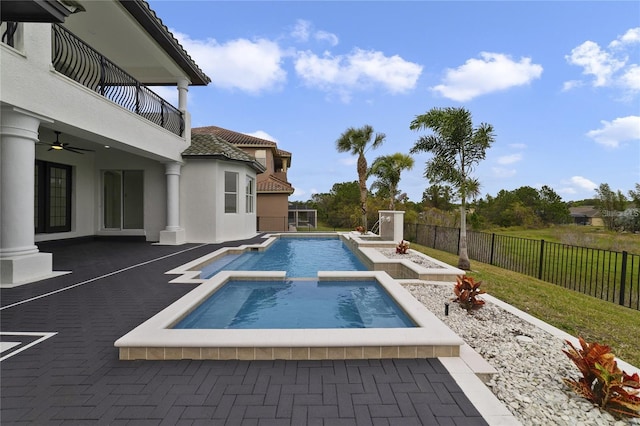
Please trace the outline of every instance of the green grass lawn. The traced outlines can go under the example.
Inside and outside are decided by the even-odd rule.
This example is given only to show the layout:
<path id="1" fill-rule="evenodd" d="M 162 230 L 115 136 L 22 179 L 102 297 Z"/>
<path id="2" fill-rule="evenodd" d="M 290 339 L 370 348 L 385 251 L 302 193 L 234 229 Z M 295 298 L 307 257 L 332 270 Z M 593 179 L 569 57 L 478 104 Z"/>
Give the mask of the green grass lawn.
<path id="1" fill-rule="evenodd" d="M 500 228 L 483 231 L 484 232 L 493 233 L 523 238 L 536 239 L 543 239 L 546 241 L 613 251 L 626 251 L 636 254 L 640 254 L 640 234 L 627 233 L 623 233 L 608 231 L 600 227 L 569 225 L 561 225 L 538 229 L 506 228 Z"/>
<path id="2" fill-rule="evenodd" d="M 467 274 L 483 282 L 482 287 L 486 292 L 574 336 L 581 336 L 588 341 L 596 341 L 610 346 L 615 355 L 635 366 L 640 367 L 640 311 L 623 307 L 518 273 L 472 260 L 471 263 L 472 271 Z M 428 248 L 417 244 L 411 244 L 412 248 L 451 265 L 457 265 L 458 256 L 445 252 Z"/>

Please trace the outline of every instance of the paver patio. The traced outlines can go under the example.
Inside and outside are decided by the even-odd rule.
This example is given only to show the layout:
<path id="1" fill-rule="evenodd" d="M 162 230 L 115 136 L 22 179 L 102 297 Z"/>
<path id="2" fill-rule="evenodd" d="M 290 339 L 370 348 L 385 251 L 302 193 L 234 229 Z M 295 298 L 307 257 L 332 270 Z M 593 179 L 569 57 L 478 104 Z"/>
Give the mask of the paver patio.
<path id="1" fill-rule="evenodd" d="M 159 246 L 144 242 L 87 239 L 70 242 L 39 243 L 41 251 L 54 253 L 54 270 L 73 272 L 39 282 L 0 291 L 0 327 L 3 349 L 0 370 L 1 393 L 0 422 L 4 425 L 32 424 L 43 425 L 101 424 L 112 425 L 480 425 L 487 424 L 438 359 L 306 361 L 119 361 L 114 341 L 192 289 L 196 285 L 167 283 L 173 277 L 164 272 L 219 248 L 224 245 Z M 29 347 L 40 336 L 5 333 L 57 333 Z M 261 238 L 223 244 L 227 246 L 255 243 Z M 8 342 L 19 344 L 5 351 Z"/>

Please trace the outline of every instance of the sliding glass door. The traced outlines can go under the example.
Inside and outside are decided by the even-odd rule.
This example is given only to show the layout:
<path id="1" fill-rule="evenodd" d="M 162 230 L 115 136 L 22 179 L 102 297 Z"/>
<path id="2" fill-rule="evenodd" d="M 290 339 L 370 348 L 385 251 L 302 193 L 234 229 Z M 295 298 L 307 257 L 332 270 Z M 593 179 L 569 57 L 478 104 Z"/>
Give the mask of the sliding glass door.
<path id="1" fill-rule="evenodd" d="M 144 229 L 144 175 L 143 171 L 137 170 L 108 170 L 103 172 L 103 227 L 106 229 Z"/>

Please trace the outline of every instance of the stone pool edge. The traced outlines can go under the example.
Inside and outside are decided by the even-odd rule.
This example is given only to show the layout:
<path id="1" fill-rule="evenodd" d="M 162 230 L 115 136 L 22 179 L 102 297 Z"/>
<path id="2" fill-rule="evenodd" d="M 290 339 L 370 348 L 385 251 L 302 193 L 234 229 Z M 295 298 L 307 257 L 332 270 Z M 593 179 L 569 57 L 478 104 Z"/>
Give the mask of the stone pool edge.
<path id="1" fill-rule="evenodd" d="M 405 289 L 384 271 L 322 271 L 318 273 L 318 280 L 339 280 L 376 279 L 418 326 L 414 328 L 362 329 L 313 329 L 223 330 L 176 330 L 168 328 L 197 306 L 203 298 L 210 294 L 230 279 L 285 279 L 284 271 L 223 271 L 209 279 L 181 298 L 113 343 L 119 350 L 119 359 L 124 360 L 174 360 L 178 359 L 245 360 L 303 360 L 458 357 L 464 341 L 428 310 Z"/>

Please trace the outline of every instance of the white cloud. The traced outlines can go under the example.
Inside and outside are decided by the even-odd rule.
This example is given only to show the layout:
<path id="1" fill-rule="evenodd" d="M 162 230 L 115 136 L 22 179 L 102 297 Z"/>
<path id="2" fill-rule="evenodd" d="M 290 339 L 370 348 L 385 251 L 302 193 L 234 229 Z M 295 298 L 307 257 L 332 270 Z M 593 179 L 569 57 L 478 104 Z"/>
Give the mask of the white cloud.
<path id="1" fill-rule="evenodd" d="M 314 35 L 314 38 L 319 41 L 324 41 L 328 42 L 331 46 L 336 46 L 339 42 L 339 41 L 338 37 L 334 34 L 329 32 L 323 31 L 319 30 L 321 31 L 317 31 Z"/>
<path id="2" fill-rule="evenodd" d="M 324 42 L 328 42 L 331 46 L 335 46 L 339 43 L 339 39 L 335 34 L 321 30 L 314 30 L 313 25 L 309 20 L 298 19 L 290 34 L 293 39 L 301 43 L 308 42 L 311 37 L 317 41 Z"/>
<path id="3" fill-rule="evenodd" d="M 561 187 L 557 189 L 558 194 L 574 195 L 578 192 L 572 187 L 568 186 L 566 187 Z"/>
<path id="4" fill-rule="evenodd" d="M 512 60 L 508 55 L 488 52 L 480 52 L 481 59 L 473 58 L 468 60 L 462 65 L 455 69 L 447 69 L 443 83 L 432 88 L 436 92 L 445 97 L 460 102 L 468 101 L 478 96 L 485 94 L 508 89 L 517 86 L 526 85 L 541 76 L 543 68 L 540 64 L 531 64 L 531 58 L 521 58 L 519 62 Z"/>
<path id="5" fill-rule="evenodd" d="M 640 66 L 635 64 L 631 64 L 625 71 L 620 78 L 621 83 L 624 87 L 628 87 L 631 91 L 636 92 L 640 92 Z"/>
<path id="6" fill-rule="evenodd" d="M 595 87 L 618 87 L 631 95 L 640 92 L 640 72 L 638 64 L 629 62 L 629 54 L 637 49 L 636 44 L 640 43 L 640 26 L 629 30 L 615 40 L 609 43 L 607 47 L 603 48 L 596 42 L 588 40 L 571 50 L 571 54 L 564 56 L 569 64 L 582 67 L 582 75 L 592 76 L 591 84 Z M 576 80 L 564 82 L 563 90 L 569 90 L 581 85 Z"/>
<path id="7" fill-rule="evenodd" d="M 571 64 L 583 67 L 583 74 L 595 76 L 594 85 L 596 87 L 608 85 L 614 73 L 624 66 L 624 62 L 616 59 L 610 53 L 603 51 L 597 43 L 591 41 L 587 41 L 572 50 L 571 54 L 566 56 L 567 61 Z"/>
<path id="8" fill-rule="evenodd" d="M 498 178 L 508 178 L 513 176 L 517 174 L 515 169 L 510 169 L 499 167 L 493 167 L 492 170 L 494 176 Z"/>
<path id="9" fill-rule="evenodd" d="M 575 88 L 580 87 L 584 85 L 584 82 L 583 82 L 579 80 L 571 80 L 563 83 L 562 91 L 569 91 Z"/>
<path id="10" fill-rule="evenodd" d="M 311 27 L 311 22 L 304 20 L 300 19 L 296 21 L 293 29 L 290 34 L 296 41 L 304 42 L 308 41 Z"/>
<path id="11" fill-rule="evenodd" d="M 357 164 L 357 158 L 356 156 L 352 156 L 350 157 L 343 157 L 338 160 L 340 164 L 347 166 L 352 166 Z"/>
<path id="12" fill-rule="evenodd" d="M 506 165 L 515 163 L 521 160 L 523 155 L 519 153 L 515 153 L 517 154 L 514 154 L 502 156 L 497 159 L 497 163 L 502 165 Z"/>
<path id="13" fill-rule="evenodd" d="M 598 187 L 595 183 L 588 179 L 584 177 L 580 176 L 574 176 L 570 178 L 570 184 L 574 187 L 578 187 L 579 189 L 591 191 L 595 190 Z"/>
<path id="14" fill-rule="evenodd" d="M 624 34 L 613 41 L 609 45 L 609 47 L 614 48 L 618 48 L 625 45 L 637 43 L 640 43 L 640 27 L 636 27 L 628 30 Z"/>
<path id="15" fill-rule="evenodd" d="M 178 95 L 178 91 L 176 87 L 172 86 L 154 86 L 150 89 L 165 100 L 172 104 L 173 106 L 178 107 L 179 100 Z M 189 100 L 192 101 L 192 97 L 190 94 Z"/>
<path id="16" fill-rule="evenodd" d="M 640 116 L 629 116 L 625 117 L 617 118 L 610 122 L 603 120 L 602 122 L 601 120 L 602 128 L 589 131 L 586 135 L 602 145 L 613 148 L 618 147 L 621 142 L 637 140 L 640 140 Z"/>
<path id="17" fill-rule="evenodd" d="M 418 79 L 422 71 L 422 66 L 405 60 L 396 55 L 389 57 L 378 51 L 363 50 L 355 48 L 349 55 L 332 56 L 328 51 L 321 57 L 310 51 L 299 52 L 295 62 L 295 69 L 300 78 L 308 85 L 323 90 L 340 94 L 344 101 L 348 101 L 352 91 L 363 90 L 374 87 L 382 87 L 392 93 L 403 93 L 415 88 Z"/>
<path id="18" fill-rule="evenodd" d="M 211 77 L 213 86 L 228 89 L 236 89 L 253 94 L 257 94 L 267 90 L 278 89 L 286 81 L 286 73 L 282 67 L 283 58 L 285 54 L 277 43 L 264 39 L 251 40 L 243 39 L 232 40 L 221 44 L 214 39 L 200 40 L 195 40 L 184 34 L 173 32 L 175 36 L 205 72 Z"/>
<path id="19" fill-rule="evenodd" d="M 244 133 L 247 134 L 247 135 L 266 140 L 276 142 L 278 142 L 277 139 L 272 136 L 266 132 L 262 130 L 257 130 L 257 131 L 249 133 Z"/>

